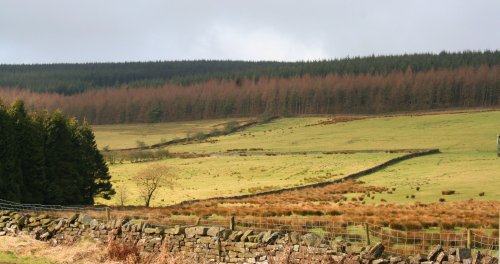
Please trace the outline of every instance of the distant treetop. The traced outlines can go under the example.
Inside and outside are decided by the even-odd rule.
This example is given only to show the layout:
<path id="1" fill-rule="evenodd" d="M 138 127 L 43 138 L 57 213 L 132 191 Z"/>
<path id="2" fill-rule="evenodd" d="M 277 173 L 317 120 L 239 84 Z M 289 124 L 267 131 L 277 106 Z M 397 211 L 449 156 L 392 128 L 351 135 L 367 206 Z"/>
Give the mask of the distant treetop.
<path id="1" fill-rule="evenodd" d="M 213 60 L 134 62 L 112 63 L 56 64 L 0 65 L 0 87 L 22 88 L 38 92 L 53 92 L 65 94 L 75 94 L 91 89 L 126 86 L 131 87 L 151 87 L 158 86 L 168 83 L 187 85 L 214 79 L 219 80 L 231 80 L 252 79 L 257 81 L 262 77 L 269 77 L 288 78 L 307 74 L 313 76 L 324 76 L 331 73 L 340 75 L 351 74 L 379 74 L 383 75 L 396 71 L 405 71 L 409 69 L 415 72 L 426 71 L 434 69 L 455 69 L 463 66 L 500 65 L 500 50 L 488 51 L 442 52 L 438 54 L 429 53 L 380 56 L 354 57 L 340 59 L 302 62 L 248 61 L 217 61 Z"/>

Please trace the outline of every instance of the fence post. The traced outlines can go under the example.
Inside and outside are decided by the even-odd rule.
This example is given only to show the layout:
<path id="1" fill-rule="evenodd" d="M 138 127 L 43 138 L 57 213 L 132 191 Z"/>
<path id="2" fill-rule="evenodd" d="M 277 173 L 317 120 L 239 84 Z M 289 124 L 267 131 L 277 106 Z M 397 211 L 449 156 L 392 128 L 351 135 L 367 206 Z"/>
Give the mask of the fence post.
<path id="1" fill-rule="evenodd" d="M 106 219 L 109 224 L 110 218 L 110 216 L 109 207 L 106 207 Z"/>
<path id="2" fill-rule="evenodd" d="M 473 248 L 471 246 L 471 229 L 467 228 L 467 246 L 465 246 L 469 249 Z"/>
<path id="3" fill-rule="evenodd" d="M 366 234 L 367 240 L 367 245 L 369 246 L 371 243 L 370 239 L 369 228 L 368 223 L 363 224 L 365 225 Z"/>
<path id="4" fill-rule="evenodd" d="M 230 222 L 229 229 L 234 231 L 235 229 L 235 218 L 234 216 L 230 216 Z"/>
<path id="5" fill-rule="evenodd" d="M 500 157 L 500 134 L 498 134 L 497 137 L 497 156 Z"/>

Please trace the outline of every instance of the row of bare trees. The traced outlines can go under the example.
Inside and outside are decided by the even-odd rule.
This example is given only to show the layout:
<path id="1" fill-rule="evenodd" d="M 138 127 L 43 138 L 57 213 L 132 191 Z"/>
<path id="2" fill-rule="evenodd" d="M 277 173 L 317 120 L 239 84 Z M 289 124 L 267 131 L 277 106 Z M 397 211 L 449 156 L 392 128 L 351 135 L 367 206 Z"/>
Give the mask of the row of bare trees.
<path id="1" fill-rule="evenodd" d="M 351 114 L 382 113 L 404 111 L 421 111 L 447 108 L 492 107 L 500 105 L 500 66 L 483 65 L 479 67 L 466 66 L 454 69 L 443 69 L 420 72 L 415 72 L 410 69 L 383 74 L 367 74 L 347 75 L 331 74 L 324 76 L 312 76 L 306 75 L 288 78 L 274 78 L 244 79 L 237 82 L 214 80 L 187 86 L 168 84 L 155 88 L 148 87 L 138 88 L 123 87 L 98 90 L 89 90 L 79 94 L 67 95 L 48 93 L 36 93 L 25 90 L 5 88 L 0 90 L 0 99 L 9 102 L 21 97 L 29 108 L 44 109 L 52 109 L 61 108 L 64 112 L 81 120 L 85 119 L 94 124 L 175 121 L 244 116 L 255 116 L 265 113 L 276 115 L 319 114 Z"/>

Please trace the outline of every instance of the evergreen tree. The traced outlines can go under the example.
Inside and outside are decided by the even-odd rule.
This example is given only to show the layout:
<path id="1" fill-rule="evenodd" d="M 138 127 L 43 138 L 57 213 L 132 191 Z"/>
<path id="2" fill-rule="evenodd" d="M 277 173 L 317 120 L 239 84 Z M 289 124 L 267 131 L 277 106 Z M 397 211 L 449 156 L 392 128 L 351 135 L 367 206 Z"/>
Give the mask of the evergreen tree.
<path id="1" fill-rule="evenodd" d="M 46 168 L 48 185 L 46 199 L 46 203 L 57 204 L 83 204 L 83 196 L 80 192 L 79 188 L 82 180 L 77 167 L 78 163 L 76 146 L 78 146 L 73 139 L 73 135 L 68 122 L 60 111 L 56 111 L 51 114 L 46 122 L 45 127 L 47 134 L 45 143 L 46 163 Z"/>
<path id="2" fill-rule="evenodd" d="M 44 165 L 44 158 L 43 131 L 28 115 L 22 101 L 18 100 L 13 104 L 9 110 L 10 115 L 15 124 L 15 136 L 18 146 L 18 159 L 20 163 L 21 172 L 20 177 L 20 181 L 22 181 L 21 190 L 22 193 L 21 202 L 32 203 L 43 200 L 46 185 Z"/>
<path id="3" fill-rule="evenodd" d="M 81 160 L 80 165 L 80 170 L 84 177 L 83 187 L 84 191 L 84 203 L 92 205 L 94 196 L 98 195 L 108 200 L 115 192 L 110 182 L 111 177 L 109 174 L 108 168 L 102 156 L 98 150 L 93 132 L 87 122 L 84 122 L 83 126 L 78 131 L 78 138 L 80 142 L 79 148 Z"/>
<path id="4" fill-rule="evenodd" d="M 301 77 L 307 75 L 323 77 L 329 74 L 349 75 L 376 74 L 385 75 L 392 72 L 403 71 L 410 67 L 416 72 L 428 71 L 435 69 L 454 69 L 466 66 L 478 67 L 480 65 L 500 65 L 500 51 L 487 51 L 443 52 L 436 54 L 427 53 L 381 56 L 351 57 L 340 59 L 303 62 L 243 61 L 168 61 L 112 63 L 57 64 L 11 65 L 0 65 L 0 86 L 9 87 L 20 87 L 39 92 L 48 91 L 67 95 L 80 93 L 89 90 L 126 86 L 133 87 L 157 87 L 168 83 L 172 84 L 187 85 L 214 80 L 230 80 L 237 86 L 244 86 L 246 80 L 258 80 L 262 77 L 267 78 L 282 78 Z"/>
<path id="5" fill-rule="evenodd" d="M 50 114 L 43 112 L 28 114 L 22 101 L 16 101 L 9 109 L 0 103 L 0 198 L 18 202 L 31 203 L 60 204 L 93 204 L 95 195 L 108 199 L 115 193 L 110 182 L 110 177 L 107 166 L 97 148 L 94 136 L 87 123 L 80 127 L 76 119 L 67 119 L 59 110 Z"/>
<path id="6" fill-rule="evenodd" d="M 18 158 L 18 151 L 19 149 L 17 140 L 15 136 L 16 130 L 15 125 L 6 108 L 0 103 L 0 198 L 20 202 L 21 200 L 22 179 L 22 175 Z"/>

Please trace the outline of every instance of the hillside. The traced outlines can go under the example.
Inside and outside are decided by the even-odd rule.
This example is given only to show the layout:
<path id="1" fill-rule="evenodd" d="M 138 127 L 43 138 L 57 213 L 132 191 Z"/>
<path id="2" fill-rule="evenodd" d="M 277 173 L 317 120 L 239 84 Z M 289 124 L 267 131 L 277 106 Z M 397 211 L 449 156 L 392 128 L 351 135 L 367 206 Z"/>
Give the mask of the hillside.
<path id="1" fill-rule="evenodd" d="M 0 65 L 0 99 L 7 105 L 20 98 L 25 101 L 30 110 L 59 109 L 81 121 L 85 120 L 91 124 L 150 123 L 209 119 L 253 117 L 265 115 L 276 116 L 351 114 L 377 114 L 428 111 L 448 109 L 495 108 L 500 105 L 499 85 L 500 81 L 500 51 L 471 52 L 361 57 L 332 60 L 302 62 L 189 61 L 167 62 L 109 63 L 30 65 Z"/>
<path id="2" fill-rule="evenodd" d="M 402 149 L 420 149 L 439 148 L 442 153 L 413 159 L 393 165 L 381 171 L 361 178 L 367 188 L 377 187 L 390 189 L 395 188 L 392 192 L 382 192 L 373 200 L 366 200 L 367 203 L 382 203 L 382 200 L 395 203 L 436 202 L 442 197 L 447 201 L 462 201 L 470 199 L 486 201 L 499 201 L 500 197 L 496 191 L 499 187 L 497 173 L 500 169 L 496 154 L 495 136 L 498 132 L 499 111 L 368 118 L 346 122 L 350 118 L 340 117 L 331 118 L 321 117 L 283 118 L 267 124 L 255 126 L 243 131 L 202 142 L 168 147 L 171 153 L 204 153 L 212 156 L 187 159 L 177 158 L 139 164 L 117 164 L 109 166 L 114 185 L 125 184 L 130 191 L 134 189 L 134 178 L 140 169 L 155 164 L 163 164 L 171 167 L 180 176 L 172 190 L 164 188 L 154 205 L 166 205 L 185 200 L 252 193 L 331 180 L 371 167 L 403 154 L 399 153 L 382 153 L 387 150 Z M 325 154 L 321 152 L 348 150 L 362 151 L 379 150 L 374 153 L 339 154 Z M 245 155 L 224 155 L 235 149 L 240 149 Z M 440 192 L 452 189 L 456 194 L 443 196 Z M 357 191 L 346 195 L 349 199 L 361 196 Z M 129 203 L 140 204 L 139 200 L 131 194 Z M 256 155 L 260 153 L 284 153 L 277 156 Z M 291 152 L 304 152 L 319 151 L 305 155 Z M 121 135 L 115 134 L 113 141 L 119 139 Z M 100 141 L 101 146 L 109 143 Z M 167 136 L 170 130 L 165 130 Z M 175 133 L 179 131 L 172 128 Z"/>
<path id="3" fill-rule="evenodd" d="M 411 54 L 384 56 L 356 57 L 341 59 L 303 62 L 283 62 L 263 61 L 259 62 L 245 61 L 167 61 L 145 62 L 65 64 L 0 65 L 0 87 L 21 88 L 39 92 L 53 92 L 67 94 L 79 93 L 91 89 L 99 89 L 109 87 L 129 86 L 133 87 L 158 86 L 167 82 L 184 85 L 212 80 L 230 80 L 267 78 L 272 77 L 285 78 L 305 75 L 318 76 L 324 76 L 330 74 L 350 75 L 367 74 L 379 74 L 383 75 L 396 71 L 405 71 L 409 68 L 416 72 L 427 71 L 435 69 L 453 69 L 465 66 L 500 65 L 500 51 L 465 51 L 467 52 L 451 53 L 443 52 L 439 54 Z"/>
<path id="4" fill-rule="evenodd" d="M 52 93 L 39 93 L 16 89 L 0 89 L 0 96 L 4 102 L 9 103 L 21 97 L 31 109 L 61 109 L 67 114 L 94 124 L 163 122 L 209 119 L 251 117 L 266 115 L 271 116 L 279 115 L 283 116 L 333 114 L 381 114 L 385 113 L 429 111 L 437 109 L 461 109 L 498 107 L 500 103 L 498 84 L 500 80 L 500 66 L 491 66 L 483 65 L 477 68 L 469 66 L 452 69 L 444 69 L 416 72 L 409 69 L 403 72 L 397 71 L 386 74 L 373 74 L 349 75 L 329 74 L 325 76 L 314 76 L 306 75 L 299 77 L 233 81 L 212 81 L 184 86 L 169 84 L 154 88 L 149 87 L 135 88 L 124 87 L 113 89 L 90 90 L 82 93 L 68 96 Z"/>

